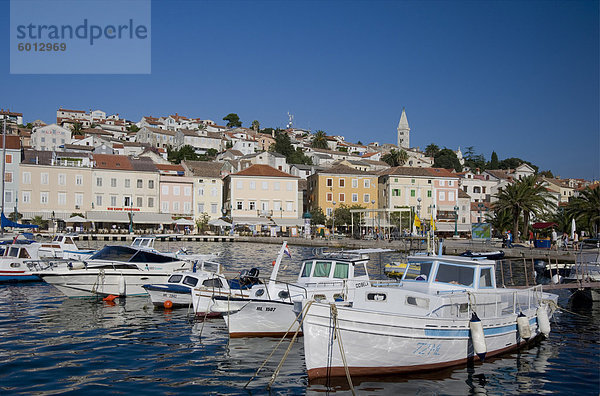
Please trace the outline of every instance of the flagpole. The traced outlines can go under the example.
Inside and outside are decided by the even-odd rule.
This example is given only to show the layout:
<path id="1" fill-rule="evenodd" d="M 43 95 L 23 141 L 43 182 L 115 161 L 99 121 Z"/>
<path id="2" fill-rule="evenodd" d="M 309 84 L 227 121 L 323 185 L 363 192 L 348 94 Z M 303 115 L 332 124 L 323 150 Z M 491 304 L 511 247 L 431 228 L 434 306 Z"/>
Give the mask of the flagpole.
<path id="1" fill-rule="evenodd" d="M 1 189 L 2 193 L 1 202 L 1 212 L 4 216 L 5 194 L 5 172 L 6 150 L 6 116 L 4 116 L 3 130 L 2 139 L 3 150 L 2 159 L 2 178 Z M 4 226 L 0 219 L 0 235 L 4 237 Z"/>

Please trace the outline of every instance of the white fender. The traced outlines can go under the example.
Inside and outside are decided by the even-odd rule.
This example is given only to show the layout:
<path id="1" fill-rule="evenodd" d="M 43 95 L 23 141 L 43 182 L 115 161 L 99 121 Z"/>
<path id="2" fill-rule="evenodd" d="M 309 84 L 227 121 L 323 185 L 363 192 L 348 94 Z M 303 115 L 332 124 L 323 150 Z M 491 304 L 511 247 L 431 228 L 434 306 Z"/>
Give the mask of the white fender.
<path id="1" fill-rule="evenodd" d="M 480 360 L 483 361 L 487 352 L 487 347 L 484 334 L 482 322 L 474 312 L 469 323 L 470 333 L 475 353 L 479 356 Z"/>
<path id="2" fill-rule="evenodd" d="M 126 294 L 126 284 L 124 276 L 121 274 L 119 278 L 118 286 L 119 288 L 119 295 L 121 296 L 125 296 Z"/>
<path id="3" fill-rule="evenodd" d="M 549 318 L 547 310 L 547 304 L 541 304 L 537 309 L 536 313 L 539 331 L 546 337 L 548 337 L 551 329 L 550 324 Z"/>
<path id="4" fill-rule="evenodd" d="M 529 319 L 522 312 L 518 315 L 517 320 L 517 324 L 519 335 L 522 339 L 528 340 L 532 336 L 531 331 L 529 323 Z"/>
<path id="5" fill-rule="evenodd" d="M 564 278 L 558 274 L 554 274 L 552 277 L 551 282 L 554 284 L 558 284 L 562 283 L 562 279 Z"/>

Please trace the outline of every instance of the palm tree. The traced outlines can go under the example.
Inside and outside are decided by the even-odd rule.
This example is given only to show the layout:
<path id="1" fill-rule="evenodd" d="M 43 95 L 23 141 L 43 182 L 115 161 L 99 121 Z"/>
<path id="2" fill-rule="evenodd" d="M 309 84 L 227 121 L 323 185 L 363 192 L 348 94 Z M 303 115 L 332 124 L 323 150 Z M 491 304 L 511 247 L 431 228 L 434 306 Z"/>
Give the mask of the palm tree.
<path id="1" fill-rule="evenodd" d="M 74 136 L 81 135 L 83 134 L 82 129 L 83 131 L 83 127 L 82 123 L 78 122 L 74 122 L 72 126 L 72 133 Z"/>
<path id="2" fill-rule="evenodd" d="M 392 149 L 390 152 L 382 157 L 382 161 L 388 163 L 391 167 L 402 166 L 408 161 L 408 155 L 406 151 L 401 149 L 399 150 Z"/>
<path id="3" fill-rule="evenodd" d="M 497 202 L 495 202 L 493 207 L 495 211 L 506 211 L 511 214 L 513 225 L 513 236 L 517 242 L 519 235 L 519 221 L 522 214 L 524 217 L 524 236 L 528 229 L 529 219 L 531 215 L 540 213 L 553 202 L 553 197 L 542 185 L 535 174 L 523 178 L 507 186 L 496 194 Z"/>
<path id="4" fill-rule="evenodd" d="M 508 211 L 504 210 L 496 210 L 491 213 L 486 214 L 486 221 L 492 225 L 493 229 L 496 233 L 503 234 L 507 230 L 511 228 L 512 224 L 512 216 Z"/>
<path id="5" fill-rule="evenodd" d="M 439 146 L 436 145 L 436 144 L 430 143 L 425 149 L 425 154 L 430 157 L 434 157 L 440 150 Z"/>
<path id="6" fill-rule="evenodd" d="M 593 189 L 590 185 L 580 192 L 579 196 L 572 198 L 567 207 L 566 212 L 571 218 L 575 218 L 576 222 L 582 227 L 588 231 L 594 236 L 600 231 L 600 187 L 596 185 Z"/>
<path id="7" fill-rule="evenodd" d="M 311 143 L 311 147 L 315 148 L 326 149 L 328 148 L 327 140 L 327 136 L 325 132 L 321 130 L 318 130 L 315 134 L 313 138 Z"/>
<path id="8" fill-rule="evenodd" d="M 253 120 L 251 124 L 251 128 L 256 132 L 258 132 L 260 128 L 260 124 L 258 120 Z"/>

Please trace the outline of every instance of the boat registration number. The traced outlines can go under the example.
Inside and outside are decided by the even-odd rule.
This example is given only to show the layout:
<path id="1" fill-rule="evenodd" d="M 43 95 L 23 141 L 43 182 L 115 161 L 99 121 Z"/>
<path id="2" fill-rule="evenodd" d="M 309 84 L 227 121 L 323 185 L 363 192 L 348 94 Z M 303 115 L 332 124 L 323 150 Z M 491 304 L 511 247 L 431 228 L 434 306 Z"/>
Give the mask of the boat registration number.
<path id="1" fill-rule="evenodd" d="M 263 311 L 263 307 L 260 306 L 259 306 L 255 308 L 257 309 L 255 310 L 260 311 L 269 312 L 273 312 L 277 309 L 274 307 L 264 307 L 265 308 Z"/>
<path id="2" fill-rule="evenodd" d="M 360 288 L 368 286 L 369 283 L 367 282 L 357 282 L 355 286 L 355 288 Z"/>
<path id="3" fill-rule="evenodd" d="M 413 354 L 417 355 L 426 356 L 436 355 L 440 355 L 440 352 L 441 344 L 426 343 L 420 342 L 418 343 L 417 343 L 416 347 L 413 352 Z"/>
<path id="4" fill-rule="evenodd" d="M 162 293 L 162 296 L 166 298 L 175 298 L 177 297 L 176 294 L 164 293 Z"/>

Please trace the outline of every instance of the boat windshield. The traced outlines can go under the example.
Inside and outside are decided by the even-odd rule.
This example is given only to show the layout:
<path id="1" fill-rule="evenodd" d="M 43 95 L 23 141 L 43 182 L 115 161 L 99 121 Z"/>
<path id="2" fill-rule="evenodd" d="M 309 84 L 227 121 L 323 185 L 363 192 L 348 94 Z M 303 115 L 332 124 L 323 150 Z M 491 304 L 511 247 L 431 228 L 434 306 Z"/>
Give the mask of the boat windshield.
<path id="1" fill-rule="evenodd" d="M 9 248 L 7 256 L 14 257 L 18 257 L 19 251 L 20 249 L 16 247 L 13 247 Z"/>
<path id="2" fill-rule="evenodd" d="M 355 264 L 354 265 L 354 277 L 366 276 L 367 274 L 366 268 L 364 263 L 357 263 Z"/>
<path id="3" fill-rule="evenodd" d="M 132 257 L 139 250 L 124 246 L 106 246 L 89 258 L 91 259 L 105 260 L 114 261 L 129 261 Z"/>
<path id="4" fill-rule="evenodd" d="M 332 263 L 329 261 L 317 261 L 315 264 L 315 268 L 314 270 L 313 277 L 328 277 L 330 273 Z"/>
<path id="5" fill-rule="evenodd" d="M 432 265 L 432 262 L 412 262 L 408 263 L 406 271 L 404 275 L 403 280 L 408 281 L 422 281 L 426 282 L 429 278 L 430 273 Z"/>
<path id="6" fill-rule="evenodd" d="M 304 261 L 304 266 L 302 272 L 301 277 L 310 277 L 311 272 L 312 268 L 312 261 L 306 261 L 305 263 Z"/>
<path id="7" fill-rule="evenodd" d="M 170 283 L 179 283 L 181 280 L 183 276 L 181 275 L 172 275 L 168 280 L 167 282 Z"/>
<path id="8" fill-rule="evenodd" d="M 457 265 L 453 264 L 439 263 L 438 270 L 435 279 L 436 282 L 447 283 L 457 285 L 461 285 L 471 287 L 473 286 L 475 267 Z"/>
<path id="9" fill-rule="evenodd" d="M 198 279 L 194 277 L 190 276 L 186 276 L 183 281 L 183 284 L 193 287 L 194 287 L 197 285 L 198 281 Z"/>
<path id="10" fill-rule="evenodd" d="M 348 278 L 349 272 L 349 265 L 348 263 L 344 263 L 336 262 L 334 272 L 332 277 L 340 279 L 344 279 Z"/>

